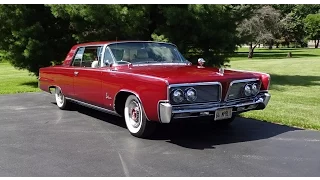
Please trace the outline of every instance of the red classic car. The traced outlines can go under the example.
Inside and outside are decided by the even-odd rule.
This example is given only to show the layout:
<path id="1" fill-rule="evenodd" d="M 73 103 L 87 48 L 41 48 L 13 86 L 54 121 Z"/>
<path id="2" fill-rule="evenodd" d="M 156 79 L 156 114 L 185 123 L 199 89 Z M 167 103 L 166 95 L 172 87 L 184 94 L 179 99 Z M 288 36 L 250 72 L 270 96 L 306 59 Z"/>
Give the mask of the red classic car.
<path id="1" fill-rule="evenodd" d="M 62 65 L 41 68 L 39 76 L 39 86 L 43 91 L 54 92 L 57 105 L 60 109 L 66 109 L 72 101 L 102 111 L 124 117 L 128 129 L 131 134 L 138 137 L 145 137 L 151 134 L 157 123 L 170 123 L 177 119 L 196 117 L 211 117 L 213 122 L 226 125 L 233 121 L 236 115 L 244 111 L 265 109 L 270 97 L 268 91 L 270 80 L 270 75 L 263 73 L 233 70 L 229 69 L 207 67 L 203 66 L 204 61 L 201 57 L 198 61 L 199 65 L 193 65 L 182 56 L 175 45 L 170 43 L 143 41 L 124 41 L 120 42 L 95 42 L 75 45 L 69 52 Z"/>

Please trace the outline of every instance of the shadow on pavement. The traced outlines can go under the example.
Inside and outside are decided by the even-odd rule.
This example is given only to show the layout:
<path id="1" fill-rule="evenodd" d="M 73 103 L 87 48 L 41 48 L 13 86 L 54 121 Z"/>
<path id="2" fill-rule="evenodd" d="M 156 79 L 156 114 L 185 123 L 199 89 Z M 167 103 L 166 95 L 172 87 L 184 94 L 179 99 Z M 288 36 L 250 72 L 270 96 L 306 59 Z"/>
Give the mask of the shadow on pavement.
<path id="1" fill-rule="evenodd" d="M 187 121 L 169 124 L 159 124 L 154 134 L 148 140 L 159 140 L 174 144 L 182 147 L 201 150 L 206 149 L 215 148 L 214 146 L 218 145 L 235 143 L 252 141 L 266 139 L 273 137 L 286 132 L 297 130 L 302 130 L 297 128 L 265 122 L 259 120 L 237 117 L 233 123 L 228 127 L 224 128 L 220 127 L 216 127 L 213 123 L 207 120 Z M 75 104 L 74 103 L 71 111 L 78 111 L 78 112 L 112 124 L 127 129 L 123 118 L 115 116 L 85 107 Z M 131 136 L 129 132 L 128 132 L 127 136 Z"/>

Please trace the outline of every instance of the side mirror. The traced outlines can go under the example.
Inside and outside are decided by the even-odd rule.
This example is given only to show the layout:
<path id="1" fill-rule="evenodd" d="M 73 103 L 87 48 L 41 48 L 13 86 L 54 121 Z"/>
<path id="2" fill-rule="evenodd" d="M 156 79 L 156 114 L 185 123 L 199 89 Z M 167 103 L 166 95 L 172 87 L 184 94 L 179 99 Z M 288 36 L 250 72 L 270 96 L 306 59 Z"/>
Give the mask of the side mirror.
<path id="1" fill-rule="evenodd" d="M 199 58 L 198 61 L 199 66 L 203 67 L 203 66 L 205 62 L 206 61 L 202 58 Z"/>

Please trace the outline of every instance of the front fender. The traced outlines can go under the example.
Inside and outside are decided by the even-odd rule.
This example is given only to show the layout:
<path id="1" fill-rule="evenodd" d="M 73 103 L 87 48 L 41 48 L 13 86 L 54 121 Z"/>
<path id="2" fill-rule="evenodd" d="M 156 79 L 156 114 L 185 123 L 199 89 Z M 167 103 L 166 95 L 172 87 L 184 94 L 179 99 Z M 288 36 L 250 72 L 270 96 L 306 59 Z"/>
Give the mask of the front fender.
<path id="1" fill-rule="evenodd" d="M 159 101 L 167 100 L 167 95 L 168 85 L 165 80 L 152 78 L 152 77 L 145 76 L 141 76 L 132 74 L 128 76 L 124 74 L 120 73 L 118 75 L 117 73 L 117 78 L 118 82 L 121 82 L 121 87 L 120 85 L 118 89 L 114 95 L 114 101 L 116 101 L 117 94 L 121 92 L 127 92 L 136 95 L 141 102 L 148 120 L 153 121 L 159 121 L 158 110 L 158 105 Z M 114 106 L 115 108 L 115 104 L 114 102 Z"/>

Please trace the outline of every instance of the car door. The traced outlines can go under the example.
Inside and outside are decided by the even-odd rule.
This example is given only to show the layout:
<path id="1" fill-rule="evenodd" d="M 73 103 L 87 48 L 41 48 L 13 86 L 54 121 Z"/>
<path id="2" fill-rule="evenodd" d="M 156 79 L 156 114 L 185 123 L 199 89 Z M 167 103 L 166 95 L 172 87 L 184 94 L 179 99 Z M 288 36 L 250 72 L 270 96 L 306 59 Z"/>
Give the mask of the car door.
<path id="1" fill-rule="evenodd" d="M 78 59 L 75 58 L 75 62 L 78 62 L 80 58 L 80 63 L 77 64 L 77 66 L 74 66 L 74 70 L 73 87 L 74 91 L 75 99 L 79 100 L 83 102 L 98 106 L 102 106 L 102 102 L 101 81 L 101 77 L 102 73 L 100 67 L 94 67 L 96 68 L 91 67 L 93 61 L 98 60 L 99 56 L 100 50 L 103 46 L 89 46 L 80 48 L 76 55 Z"/>
<path id="2" fill-rule="evenodd" d="M 116 93 L 119 88 L 118 86 L 119 82 L 118 83 L 114 72 L 110 66 L 110 65 L 115 63 L 114 57 L 113 56 L 109 48 L 107 47 L 106 46 L 103 52 L 102 65 L 104 67 L 102 73 L 101 77 L 102 83 L 101 90 L 103 95 L 102 104 L 103 107 L 109 110 L 114 110 L 113 106 L 115 93 Z"/>

